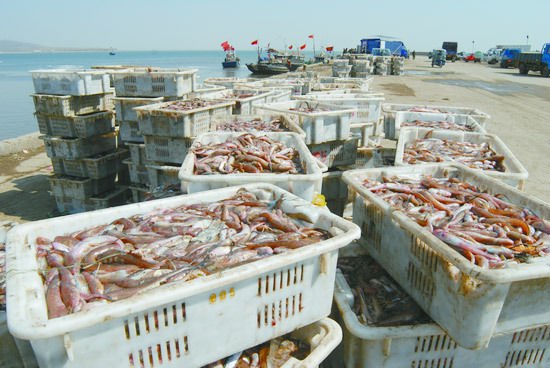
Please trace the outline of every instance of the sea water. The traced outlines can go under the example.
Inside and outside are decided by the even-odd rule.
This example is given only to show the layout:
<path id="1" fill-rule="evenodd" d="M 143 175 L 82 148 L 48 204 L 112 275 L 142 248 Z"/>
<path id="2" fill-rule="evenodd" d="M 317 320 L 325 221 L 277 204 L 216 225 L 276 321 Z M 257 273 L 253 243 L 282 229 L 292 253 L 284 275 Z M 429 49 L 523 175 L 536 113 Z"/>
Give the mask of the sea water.
<path id="1" fill-rule="evenodd" d="M 150 66 L 168 68 L 198 68 L 199 81 L 213 77 L 237 77 L 242 78 L 252 76 L 244 64 L 257 61 L 257 52 L 252 50 L 237 53 L 241 61 L 240 68 L 223 69 L 221 63 L 225 56 L 222 51 L 117 51 L 115 55 L 111 55 L 107 52 L 47 52 L 0 54 L 0 140 L 12 138 L 37 131 L 38 127 L 33 115 L 34 109 L 31 94 L 35 92 L 29 70 L 57 68 L 87 68 L 100 65 L 131 65 Z M 306 53 L 306 58 L 311 56 Z"/>

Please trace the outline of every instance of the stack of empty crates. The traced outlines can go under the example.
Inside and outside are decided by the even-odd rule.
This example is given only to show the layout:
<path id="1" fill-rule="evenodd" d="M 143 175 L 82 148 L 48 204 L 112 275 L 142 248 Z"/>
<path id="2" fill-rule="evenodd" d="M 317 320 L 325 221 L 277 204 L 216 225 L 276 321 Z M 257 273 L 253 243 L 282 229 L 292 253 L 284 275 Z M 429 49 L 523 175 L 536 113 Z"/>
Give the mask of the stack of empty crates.
<path id="1" fill-rule="evenodd" d="M 134 202 L 138 202 L 150 199 L 181 194 L 180 182 L 177 175 L 179 167 L 171 158 L 186 152 L 186 146 L 190 146 L 191 140 L 182 147 L 177 143 L 183 143 L 174 137 L 158 136 L 151 128 L 151 124 L 155 124 L 157 118 L 153 117 L 146 122 L 138 114 L 137 108 L 152 105 L 156 106 L 165 102 L 183 99 L 196 90 L 196 69 L 133 68 L 131 69 L 115 71 L 112 75 L 116 94 L 115 103 L 118 123 L 120 127 L 120 139 L 128 147 L 131 157 L 123 162 L 128 165 L 130 176 L 130 187 L 132 191 Z"/>
<path id="2" fill-rule="evenodd" d="M 366 54 L 359 54 L 354 56 L 350 59 L 351 67 L 351 71 L 350 76 L 356 78 L 367 78 L 374 73 L 374 67 L 372 62 L 372 58 L 369 59 Z"/>
<path id="3" fill-rule="evenodd" d="M 384 56 L 375 56 L 374 59 L 374 72 L 376 75 L 380 75 L 384 76 L 392 74 L 391 73 L 391 62 L 390 57 Z"/>
<path id="4" fill-rule="evenodd" d="M 394 75 L 402 75 L 404 70 L 404 59 L 403 57 L 393 56 L 391 59 L 391 74 Z"/>
<path id="5" fill-rule="evenodd" d="M 31 71 L 36 94 L 32 95 L 34 101 L 39 131 L 44 135 L 40 137 L 44 142 L 46 153 L 51 158 L 54 174 L 50 179 L 51 189 L 56 201 L 58 211 L 62 213 L 75 213 L 110 207 L 122 204 L 126 201 L 126 187 L 117 187 L 116 182 L 118 173 L 125 168 L 121 161 L 128 156 L 128 150 L 117 149 L 116 140 L 113 123 L 112 98 L 109 76 L 106 71 L 86 70 L 53 69 Z"/>
<path id="6" fill-rule="evenodd" d="M 337 59 L 333 61 L 332 72 L 333 77 L 346 78 L 348 78 L 352 69 L 352 65 L 349 65 L 349 60 L 347 59 Z"/>

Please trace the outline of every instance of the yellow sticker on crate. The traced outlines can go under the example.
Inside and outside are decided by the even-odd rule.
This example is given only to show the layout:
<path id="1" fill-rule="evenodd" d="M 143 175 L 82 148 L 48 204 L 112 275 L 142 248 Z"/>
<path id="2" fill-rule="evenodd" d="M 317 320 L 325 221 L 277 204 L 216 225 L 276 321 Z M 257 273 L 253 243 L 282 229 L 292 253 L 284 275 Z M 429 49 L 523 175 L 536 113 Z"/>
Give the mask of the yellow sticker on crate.
<path id="1" fill-rule="evenodd" d="M 317 205 L 315 206 L 323 207 L 327 205 L 326 199 L 324 195 L 320 194 L 316 194 L 314 197 L 313 201 L 312 199 L 312 204 Z"/>

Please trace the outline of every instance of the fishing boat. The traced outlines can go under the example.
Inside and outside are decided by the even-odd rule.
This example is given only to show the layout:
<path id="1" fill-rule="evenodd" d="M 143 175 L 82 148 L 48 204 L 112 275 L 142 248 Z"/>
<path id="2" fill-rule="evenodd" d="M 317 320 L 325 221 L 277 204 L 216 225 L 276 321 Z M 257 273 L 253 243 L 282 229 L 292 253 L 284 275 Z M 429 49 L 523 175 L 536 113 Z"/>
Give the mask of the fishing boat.
<path id="1" fill-rule="evenodd" d="M 283 74 L 289 72 L 290 70 L 287 65 L 279 62 L 260 61 L 256 64 L 250 63 L 246 64 L 247 68 L 254 74 L 265 75 L 274 75 Z"/>
<path id="2" fill-rule="evenodd" d="M 240 59 L 236 56 L 234 47 L 231 45 L 226 41 L 220 45 L 222 46 L 222 47 L 226 55 L 224 60 L 222 63 L 222 67 L 225 68 L 235 68 L 239 67 L 240 61 Z"/>
<path id="3" fill-rule="evenodd" d="M 112 47 L 109 52 L 109 55 L 114 56 L 112 55 L 116 55 L 114 50 Z"/>

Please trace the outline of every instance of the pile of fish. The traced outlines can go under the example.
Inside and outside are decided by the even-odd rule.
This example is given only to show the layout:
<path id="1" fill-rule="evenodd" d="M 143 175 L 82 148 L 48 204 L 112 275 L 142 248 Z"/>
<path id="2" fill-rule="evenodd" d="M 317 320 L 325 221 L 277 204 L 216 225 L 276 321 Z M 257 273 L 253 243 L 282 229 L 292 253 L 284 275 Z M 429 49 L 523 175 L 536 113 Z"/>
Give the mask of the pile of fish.
<path id="1" fill-rule="evenodd" d="M 363 255 L 356 257 L 339 257 L 338 262 L 338 267 L 344 275 L 354 295 L 354 304 L 353 309 L 362 324 L 378 327 L 384 327 L 419 324 L 433 322 L 406 292 L 401 288 L 373 258 L 368 255 Z"/>
<path id="2" fill-rule="evenodd" d="M 235 132 L 254 131 L 277 132 L 282 132 L 287 131 L 286 127 L 284 126 L 281 118 L 276 118 L 270 121 L 266 121 L 261 118 L 256 118 L 252 120 L 239 120 L 227 121 L 223 123 L 217 125 L 216 130 L 221 131 L 230 131 Z"/>
<path id="3" fill-rule="evenodd" d="M 211 174 L 256 173 L 273 173 L 298 174 L 303 171 L 298 152 L 295 148 L 287 147 L 283 142 L 276 142 L 265 136 L 258 136 L 248 133 L 236 137 L 230 138 L 224 142 L 215 144 L 215 143 L 202 145 L 191 150 L 195 158 L 194 174 L 198 175 Z"/>
<path id="4" fill-rule="evenodd" d="M 198 98 L 193 99 L 176 101 L 171 102 L 163 106 L 163 109 L 169 110 L 180 111 L 186 111 L 198 109 L 218 104 L 226 102 L 227 101 L 214 99 L 210 100 L 206 100 Z"/>
<path id="5" fill-rule="evenodd" d="M 503 164 L 504 156 L 496 154 L 487 141 L 479 144 L 468 142 L 462 142 L 445 139 L 428 138 L 426 139 L 418 139 L 405 145 L 403 157 L 403 162 L 407 164 L 415 164 L 423 162 L 459 162 L 471 168 L 484 170 L 505 172 L 505 168 Z"/>
<path id="6" fill-rule="evenodd" d="M 309 221 L 301 215 L 286 214 L 279 208 L 285 199 L 270 201 L 260 200 L 252 193 L 242 189 L 236 195 L 228 199 L 210 203 L 202 203 L 162 209 L 128 218 L 121 218 L 107 224 L 49 239 L 41 237 L 36 239 L 38 260 L 44 281 L 49 318 L 54 318 L 134 296 L 168 283 L 188 281 L 230 268 L 319 242 L 328 238 L 329 234 L 323 230 L 302 226 Z M 291 220 L 292 216 L 300 220 Z"/>
<path id="7" fill-rule="evenodd" d="M 489 194 L 481 191 L 476 186 L 463 182 L 456 178 L 433 178 L 429 174 L 417 179 L 393 177 L 384 177 L 382 182 L 366 179 L 363 184 L 369 191 L 379 196 L 394 208 L 403 212 L 419 224 L 425 227 L 440 240 L 457 250 L 466 258 L 476 265 L 486 268 L 500 268 L 514 264 L 525 262 L 530 258 L 547 256 L 550 252 L 550 222 L 539 217 L 526 207 L 512 204 L 500 198 L 503 196 Z"/>
<path id="8" fill-rule="evenodd" d="M 310 354 L 310 349 L 309 345 L 301 341 L 284 337 L 280 337 L 265 343 L 243 351 L 221 360 L 207 365 L 206 368 L 225 368 L 229 367 L 242 368 L 278 368 L 283 366 L 286 362 L 292 358 L 303 360 Z"/>
<path id="9" fill-rule="evenodd" d="M 429 121 L 416 120 L 412 121 L 402 122 L 401 125 L 402 127 L 413 126 L 411 127 L 427 128 L 447 130 L 456 131 L 473 131 L 473 126 L 462 124 L 458 124 L 454 122 L 444 121 Z"/>

